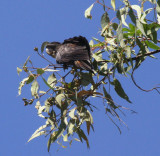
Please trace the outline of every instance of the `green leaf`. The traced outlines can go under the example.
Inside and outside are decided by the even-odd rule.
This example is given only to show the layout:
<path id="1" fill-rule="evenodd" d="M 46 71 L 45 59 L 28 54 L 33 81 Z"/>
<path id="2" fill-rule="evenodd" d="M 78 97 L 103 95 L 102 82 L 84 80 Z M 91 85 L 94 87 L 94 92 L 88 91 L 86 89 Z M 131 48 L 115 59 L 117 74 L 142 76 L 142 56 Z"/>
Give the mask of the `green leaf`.
<path id="1" fill-rule="evenodd" d="M 29 75 L 29 79 L 26 81 L 26 85 L 27 84 L 31 83 L 34 79 L 34 76 L 33 75 Z"/>
<path id="2" fill-rule="evenodd" d="M 155 28 L 153 28 L 155 27 L 151 28 L 151 32 L 150 37 L 151 38 L 153 42 L 157 44 L 157 32 Z"/>
<path id="3" fill-rule="evenodd" d="M 81 73 L 81 85 L 86 86 L 87 86 L 94 81 L 93 80 L 93 79 L 91 74 L 89 73 Z"/>
<path id="4" fill-rule="evenodd" d="M 111 24 L 114 30 L 116 31 L 118 27 L 118 24 L 117 23 L 113 23 Z"/>
<path id="5" fill-rule="evenodd" d="M 47 148 L 48 146 L 48 153 L 50 150 L 51 143 L 55 142 L 56 138 L 57 140 L 57 135 L 58 131 L 54 131 L 50 136 L 50 137 L 48 141 Z"/>
<path id="6" fill-rule="evenodd" d="M 19 76 L 20 72 L 24 71 L 20 68 L 18 66 L 17 68 L 17 72 Z"/>
<path id="7" fill-rule="evenodd" d="M 29 77 L 25 78 L 20 82 L 18 90 L 18 95 L 21 95 L 21 91 L 23 86 L 25 85 L 26 81 L 28 81 Z"/>
<path id="8" fill-rule="evenodd" d="M 143 55 L 144 53 L 145 55 L 146 51 L 144 44 L 137 38 L 136 37 L 136 42 L 140 49 Z"/>
<path id="9" fill-rule="evenodd" d="M 102 42 L 98 39 L 94 37 L 92 37 L 93 39 L 94 40 L 101 43 Z"/>
<path id="10" fill-rule="evenodd" d="M 136 21 L 136 25 L 139 30 L 141 31 L 144 36 L 146 36 L 146 34 L 144 30 L 143 24 L 137 19 Z"/>
<path id="11" fill-rule="evenodd" d="M 111 4 L 115 12 L 116 5 L 115 7 L 115 0 L 111 0 Z"/>
<path id="12" fill-rule="evenodd" d="M 115 105 L 113 100 L 109 93 L 108 93 L 104 87 L 103 88 L 104 96 L 106 97 L 107 101 L 108 105 L 109 103 L 115 110 L 117 107 Z"/>
<path id="13" fill-rule="evenodd" d="M 102 15 L 101 20 L 101 25 L 102 29 L 106 27 L 110 22 L 110 20 L 107 12 L 106 12 Z"/>
<path id="14" fill-rule="evenodd" d="M 54 90 L 54 88 L 49 85 L 46 80 L 42 77 L 42 78 L 44 82 L 50 89 Z"/>
<path id="15" fill-rule="evenodd" d="M 89 136 L 90 131 L 91 123 L 88 121 L 86 121 L 87 132 Z"/>
<path id="16" fill-rule="evenodd" d="M 136 16 L 135 16 L 133 11 L 130 7 L 130 9 L 128 13 L 133 23 L 136 24 L 136 20 L 137 20 Z"/>
<path id="17" fill-rule="evenodd" d="M 89 8 L 85 10 L 85 18 L 92 19 L 91 12 L 92 9 L 94 5 L 94 2 Z"/>
<path id="18" fill-rule="evenodd" d="M 37 70 L 37 74 L 41 75 L 45 72 L 42 68 L 38 68 Z"/>
<path id="19" fill-rule="evenodd" d="M 48 43 L 50 42 L 46 41 L 42 43 L 41 48 L 41 52 L 42 54 L 47 44 L 50 44 Z"/>
<path id="20" fill-rule="evenodd" d="M 39 85 L 37 81 L 35 80 L 34 80 L 31 86 L 31 92 L 32 96 L 35 96 L 33 97 L 38 98 L 38 93 Z"/>
<path id="21" fill-rule="evenodd" d="M 78 131 L 77 131 L 79 136 L 81 137 L 79 138 L 83 138 L 85 141 L 87 145 L 87 148 L 90 148 L 88 139 L 82 129 L 78 129 Z"/>
<path id="22" fill-rule="evenodd" d="M 122 47 L 125 47 L 124 39 L 123 34 L 122 27 L 122 23 L 120 23 L 117 30 L 117 38 L 120 43 L 121 48 Z"/>
<path id="23" fill-rule="evenodd" d="M 120 97 L 126 100 L 130 103 L 132 103 L 129 99 L 129 98 L 124 91 L 120 83 L 117 79 L 114 79 L 114 84 L 115 90 Z"/>
<path id="24" fill-rule="evenodd" d="M 156 50 L 160 50 L 160 47 L 155 44 L 151 42 L 146 40 L 145 42 L 148 46 L 148 47 Z"/>
<path id="25" fill-rule="evenodd" d="M 50 150 L 51 142 L 51 138 L 52 134 L 51 134 L 47 144 L 48 153 Z"/>

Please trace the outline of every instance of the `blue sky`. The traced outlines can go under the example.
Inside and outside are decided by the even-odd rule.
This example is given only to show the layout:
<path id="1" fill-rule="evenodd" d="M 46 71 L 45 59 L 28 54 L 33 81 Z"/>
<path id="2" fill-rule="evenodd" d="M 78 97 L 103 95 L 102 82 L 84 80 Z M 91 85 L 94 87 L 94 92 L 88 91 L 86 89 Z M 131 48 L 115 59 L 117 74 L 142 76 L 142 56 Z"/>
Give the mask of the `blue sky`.
<path id="1" fill-rule="evenodd" d="M 38 117 L 34 105 L 26 107 L 25 108 L 21 99 L 29 94 L 24 88 L 23 95 L 19 97 L 17 92 L 19 83 L 23 76 L 18 77 L 16 70 L 16 67 L 22 65 L 28 56 L 31 56 L 31 60 L 41 67 L 47 63 L 37 56 L 33 50 L 35 46 L 41 47 L 40 46 L 43 41 L 62 41 L 67 38 L 79 35 L 85 36 L 89 41 L 94 37 L 101 38 L 98 32 L 100 28 L 100 18 L 103 10 L 97 5 L 93 10 L 93 20 L 84 19 L 84 11 L 95 1 L 87 0 L 60 0 L 62 1 L 54 0 L 16 0 L 12 1 L 6 0 L 0 2 L 0 18 L 1 22 L 0 27 L 0 58 L 1 72 L 0 81 L 1 85 L 0 100 L 1 107 L 0 112 L 0 123 L 1 127 L 0 132 L 0 156 L 8 156 L 12 155 L 17 156 L 40 156 L 49 155 L 47 151 L 47 142 L 48 138 L 42 137 L 35 139 L 29 143 L 26 143 L 30 136 L 38 127 L 42 125 L 44 121 Z M 103 105 L 96 100 L 95 105 L 101 105 L 100 110 L 93 112 L 95 132 L 91 132 L 89 139 L 91 148 L 88 150 L 85 144 L 74 142 L 71 147 L 65 149 L 61 149 L 57 152 L 57 146 L 53 145 L 52 144 L 50 154 L 60 156 L 64 155 L 77 156 L 86 156 L 90 155 L 95 156 L 101 155 L 112 156 L 143 156 L 160 155 L 160 133 L 160 101 L 159 103 L 160 96 L 156 92 L 144 93 L 134 86 L 130 78 L 119 76 L 119 78 L 125 90 L 133 103 L 134 104 L 129 104 L 115 96 L 115 100 L 121 104 L 126 106 L 138 112 L 137 114 L 131 114 L 130 112 L 126 112 L 126 117 L 122 117 L 129 127 L 129 131 L 125 126 L 121 126 L 122 132 L 121 136 L 116 128 L 104 114 Z M 160 82 L 159 59 L 155 60 L 147 59 L 147 61 L 136 71 L 135 76 L 137 82 L 143 87 L 147 89 Z M 158 53 L 156 58 L 160 58 Z"/>

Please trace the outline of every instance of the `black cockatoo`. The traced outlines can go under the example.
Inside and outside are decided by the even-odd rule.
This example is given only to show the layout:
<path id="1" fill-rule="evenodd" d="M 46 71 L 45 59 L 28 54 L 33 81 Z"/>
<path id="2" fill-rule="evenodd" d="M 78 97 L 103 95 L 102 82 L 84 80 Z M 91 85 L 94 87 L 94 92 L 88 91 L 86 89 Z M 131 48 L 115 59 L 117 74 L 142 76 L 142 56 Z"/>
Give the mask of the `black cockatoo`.
<path id="1" fill-rule="evenodd" d="M 93 72 L 92 68 L 91 59 L 90 61 L 91 57 L 90 47 L 88 42 L 86 38 L 81 36 L 77 37 L 75 37 L 64 40 L 64 42 L 62 43 L 56 42 L 52 42 L 48 44 L 47 43 L 46 50 L 47 54 L 55 58 L 56 58 L 56 62 L 59 64 L 63 64 L 65 66 L 71 65 L 75 65 L 77 67 L 81 69 L 86 70 Z"/>

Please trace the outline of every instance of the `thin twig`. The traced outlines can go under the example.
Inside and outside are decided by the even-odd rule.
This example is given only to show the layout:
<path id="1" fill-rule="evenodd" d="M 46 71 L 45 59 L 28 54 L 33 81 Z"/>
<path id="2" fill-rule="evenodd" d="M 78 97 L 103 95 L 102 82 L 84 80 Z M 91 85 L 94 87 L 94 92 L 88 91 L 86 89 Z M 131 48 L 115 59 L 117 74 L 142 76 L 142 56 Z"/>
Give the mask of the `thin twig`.
<path id="1" fill-rule="evenodd" d="M 155 90 L 160 94 L 160 91 L 157 89 L 160 88 L 160 87 L 153 87 L 153 88 L 148 90 L 144 89 L 138 85 L 135 81 L 134 77 L 133 76 L 135 69 L 136 68 L 134 68 L 131 75 L 132 80 L 136 87 L 143 91 L 148 92 Z"/>

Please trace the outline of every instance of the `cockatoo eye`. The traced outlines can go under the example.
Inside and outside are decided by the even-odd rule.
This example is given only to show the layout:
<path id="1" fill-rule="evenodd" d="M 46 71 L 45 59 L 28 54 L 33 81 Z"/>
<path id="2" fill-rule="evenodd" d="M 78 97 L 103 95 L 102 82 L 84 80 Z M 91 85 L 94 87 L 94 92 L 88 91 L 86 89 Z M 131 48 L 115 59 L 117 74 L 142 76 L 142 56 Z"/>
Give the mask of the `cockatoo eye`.
<path id="1" fill-rule="evenodd" d="M 47 54 L 55 58 L 56 56 L 56 51 L 55 51 L 51 48 L 46 48 L 46 50 Z"/>

